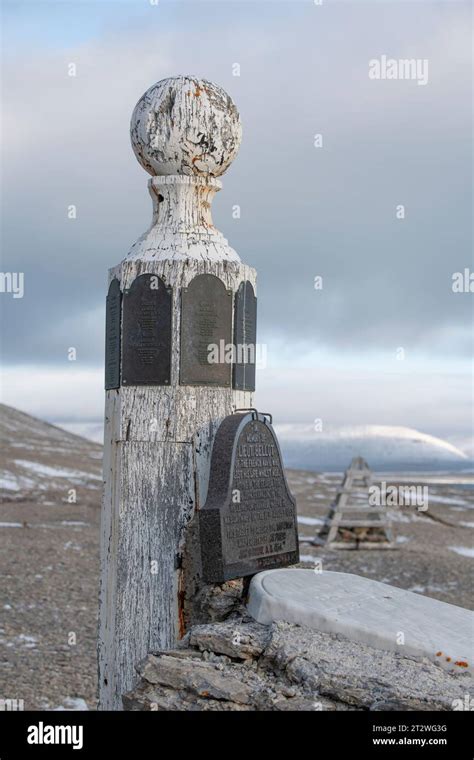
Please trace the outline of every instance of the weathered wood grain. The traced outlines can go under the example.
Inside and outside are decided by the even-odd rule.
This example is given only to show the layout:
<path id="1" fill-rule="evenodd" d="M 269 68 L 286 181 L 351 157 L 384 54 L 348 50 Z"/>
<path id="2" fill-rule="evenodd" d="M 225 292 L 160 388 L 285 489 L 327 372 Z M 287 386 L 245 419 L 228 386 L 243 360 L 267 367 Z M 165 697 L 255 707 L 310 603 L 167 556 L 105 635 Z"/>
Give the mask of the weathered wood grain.
<path id="1" fill-rule="evenodd" d="M 231 99 L 214 85 L 184 76 L 153 87 L 139 102 L 132 118 L 132 141 L 139 161 L 153 176 L 148 185 L 154 206 L 151 227 L 132 247 L 127 257 L 109 272 L 109 281 L 116 276 L 123 292 L 142 273 L 158 274 L 173 291 L 171 373 L 171 386 L 128 386 L 106 392 L 104 482 L 101 534 L 101 574 L 99 640 L 99 709 L 122 709 L 121 695 L 135 685 L 137 663 L 153 650 L 171 648 L 185 631 L 185 599 L 200 589 L 200 546 L 193 531 L 195 511 L 205 502 L 212 442 L 220 421 L 237 408 L 252 407 L 252 393 L 223 388 L 179 385 L 181 310 L 181 291 L 198 274 L 214 274 L 235 294 L 241 282 L 249 279 L 255 289 L 256 272 L 244 264 L 213 224 L 210 209 L 212 198 L 222 185 L 215 176 L 223 172 L 236 153 L 240 139 L 240 120 Z M 188 139 L 195 129 L 205 137 L 198 159 Z M 225 121 L 228 134 L 212 133 Z"/>

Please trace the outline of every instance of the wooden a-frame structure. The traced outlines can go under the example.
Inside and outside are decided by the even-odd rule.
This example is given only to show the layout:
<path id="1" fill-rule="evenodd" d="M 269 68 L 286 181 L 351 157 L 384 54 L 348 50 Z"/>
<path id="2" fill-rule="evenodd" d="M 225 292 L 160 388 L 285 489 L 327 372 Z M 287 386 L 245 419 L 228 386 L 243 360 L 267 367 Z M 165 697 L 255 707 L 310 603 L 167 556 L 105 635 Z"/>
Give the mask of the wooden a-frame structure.
<path id="1" fill-rule="evenodd" d="M 328 548 L 343 549 L 392 549 L 396 546 L 393 540 L 391 522 L 386 511 L 380 507 L 369 505 L 369 490 L 372 479 L 372 475 L 368 465 L 362 457 L 355 457 L 352 461 L 350 466 L 345 472 L 341 485 L 337 491 L 336 499 L 331 506 L 323 528 L 319 535 Z"/>

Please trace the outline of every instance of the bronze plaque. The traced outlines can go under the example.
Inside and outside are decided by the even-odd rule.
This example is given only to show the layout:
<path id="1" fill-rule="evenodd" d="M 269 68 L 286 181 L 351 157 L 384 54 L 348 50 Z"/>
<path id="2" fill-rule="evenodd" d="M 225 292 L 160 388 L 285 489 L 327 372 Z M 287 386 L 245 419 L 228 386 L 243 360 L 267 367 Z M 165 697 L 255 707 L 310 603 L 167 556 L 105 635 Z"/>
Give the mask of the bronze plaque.
<path id="1" fill-rule="evenodd" d="M 201 385 L 230 387 L 232 362 L 231 328 L 232 320 L 232 294 L 218 277 L 208 274 L 202 274 L 195 277 L 187 287 L 182 290 L 181 319 L 180 381 L 181 385 Z"/>
<path id="2" fill-rule="evenodd" d="M 115 277 L 110 284 L 106 301 L 106 328 L 105 351 L 105 390 L 114 389 L 120 387 L 120 349 L 121 337 L 120 333 L 121 329 L 121 304 L 122 296 L 119 282 Z"/>
<path id="3" fill-rule="evenodd" d="M 201 552 L 204 581 L 211 583 L 220 583 L 269 569 L 288 566 L 299 561 L 296 503 L 287 484 L 278 441 L 271 425 L 264 415 L 254 413 L 238 414 L 225 417 L 217 431 L 212 450 L 208 495 L 204 507 L 199 511 Z"/>
<path id="4" fill-rule="evenodd" d="M 234 341 L 235 361 L 233 371 L 233 388 L 246 391 L 255 391 L 256 343 L 256 318 L 257 302 L 252 284 L 248 281 L 241 283 L 235 297 L 234 318 Z"/>
<path id="5" fill-rule="evenodd" d="M 129 289 L 124 291 L 123 304 L 122 380 L 122 385 L 169 385 L 171 378 L 171 341 L 172 313 L 172 292 L 158 275 L 150 274 L 142 274 L 135 279 Z"/>

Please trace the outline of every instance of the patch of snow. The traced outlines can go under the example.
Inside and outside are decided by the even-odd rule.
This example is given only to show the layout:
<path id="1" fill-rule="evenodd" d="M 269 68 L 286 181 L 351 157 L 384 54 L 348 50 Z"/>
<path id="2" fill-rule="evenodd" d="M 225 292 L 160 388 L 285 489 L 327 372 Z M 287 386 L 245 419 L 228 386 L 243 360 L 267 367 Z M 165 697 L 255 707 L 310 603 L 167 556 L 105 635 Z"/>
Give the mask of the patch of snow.
<path id="1" fill-rule="evenodd" d="M 433 486 L 439 485 L 443 486 L 460 487 L 467 487 L 467 491 L 473 489 L 474 485 L 473 477 L 467 473 L 470 471 L 463 469 L 458 472 L 447 471 L 427 472 L 420 471 L 414 472 L 396 472 L 390 471 L 384 472 L 378 471 L 377 476 L 381 480 L 392 483 L 422 484 L 424 483 Z"/>
<path id="2" fill-rule="evenodd" d="M 28 460 L 15 460 L 14 462 L 16 466 L 26 468 L 38 475 L 50 477 L 67 478 L 71 480 L 81 478 L 79 479 L 91 480 L 102 480 L 102 476 L 89 472 L 56 467 L 52 467 L 36 462 L 32 462 Z"/>
<path id="3" fill-rule="evenodd" d="M 428 503 L 435 503 L 450 504 L 458 506 L 462 505 L 466 505 L 465 500 L 458 498 L 454 498 L 445 496 L 437 495 L 438 494 L 433 495 L 429 492 L 428 499 Z"/>
<path id="4" fill-rule="evenodd" d="M 387 514 L 389 518 L 392 522 L 406 523 L 417 522 L 425 522 L 426 518 L 420 516 L 412 512 L 404 512 L 392 510 L 388 510 Z"/>
<path id="5" fill-rule="evenodd" d="M 36 648 L 36 646 L 38 641 L 35 637 L 26 635 L 24 634 L 19 634 L 16 638 L 17 641 L 21 643 L 26 647 L 24 648 Z"/>
<path id="6" fill-rule="evenodd" d="M 433 584 L 428 584 L 427 586 L 417 585 L 412 586 L 408 590 L 416 593 L 420 593 L 424 594 L 426 593 L 447 592 L 447 588 L 445 587 Z"/>
<path id="7" fill-rule="evenodd" d="M 84 699 L 77 697 L 68 697 L 64 699 L 64 704 L 57 707 L 53 708 L 53 711 L 84 711 L 89 710 L 88 706 Z"/>
<path id="8" fill-rule="evenodd" d="M 449 546 L 448 548 L 458 554 L 463 556 L 470 557 L 474 557 L 474 548 L 458 546 Z"/>
<path id="9" fill-rule="evenodd" d="M 21 528 L 23 527 L 23 523 L 15 522 L 0 522 L 0 528 Z"/>
<path id="10" fill-rule="evenodd" d="M 322 525 L 325 523 L 324 519 L 319 518 L 315 518 L 307 516 L 302 516 L 298 515 L 297 519 L 299 524 L 312 526 L 317 525 Z"/>
<path id="11" fill-rule="evenodd" d="M 304 562 L 314 564 L 317 559 L 317 557 L 316 556 L 308 555 L 300 555 L 300 562 Z"/>
<path id="12" fill-rule="evenodd" d="M 456 582 L 452 583 L 447 582 L 446 586 L 442 586 L 434 584 L 428 584 L 427 588 L 428 592 L 429 593 L 433 593 L 440 592 L 447 593 L 451 590 L 446 587 L 448 586 L 455 587 L 457 586 Z"/>
<path id="13" fill-rule="evenodd" d="M 16 467 L 23 467 L 33 472 L 37 475 L 44 475 L 51 478 L 67 478 L 71 479 L 76 478 L 84 478 L 87 480 L 102 480 L 102 476 L 91 472 L 85 472 L 82 470 L 71 470 L 64 467 L 48 467 L 50 466 L 39 462 L 32 462 L 28 459 L 16 459 L 14 460 Z"/>
<path id="14" fill-rule="evenodd" d="M 20 486 L 18 480 L 14 475 L 10 473 L 4 472 L 0 477 L 0 488 L 5 490 L 16 491 L 20 491 Z"/>
<path id="15" fill-rule="evenodd" d="M 79 545 L 75 544 L 71 541 L 69 541 L 64 544 L 64 549 L 68 549 L 79 550 L 79 551 L 83 548 Z"/>

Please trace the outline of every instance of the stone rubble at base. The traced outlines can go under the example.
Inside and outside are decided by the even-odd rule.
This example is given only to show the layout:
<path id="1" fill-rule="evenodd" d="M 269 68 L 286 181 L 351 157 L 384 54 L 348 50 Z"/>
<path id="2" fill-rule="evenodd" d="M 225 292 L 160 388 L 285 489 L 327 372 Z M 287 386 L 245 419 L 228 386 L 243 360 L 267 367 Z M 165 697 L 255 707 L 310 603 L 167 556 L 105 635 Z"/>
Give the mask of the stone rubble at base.
<path id="1" fill-rule="evenodd" d="M 242 608 L 225 621 L 193 627 L 175 650 L 149 654 L 137 669 L 140 677 L 137 686 L 123 697 L 124 710 L 233 711 L 409 710 L 430 710 L 443 711 L 457 709 L 460 704 L 474 704 L 474 681 L 468 673 L 450 674 L 428 660 L 377 649 L 361 643 L 350 641 L 340 634 L 322 633 L 305 627 L 282 622 L 265 625 L 254 622 Z"/>

